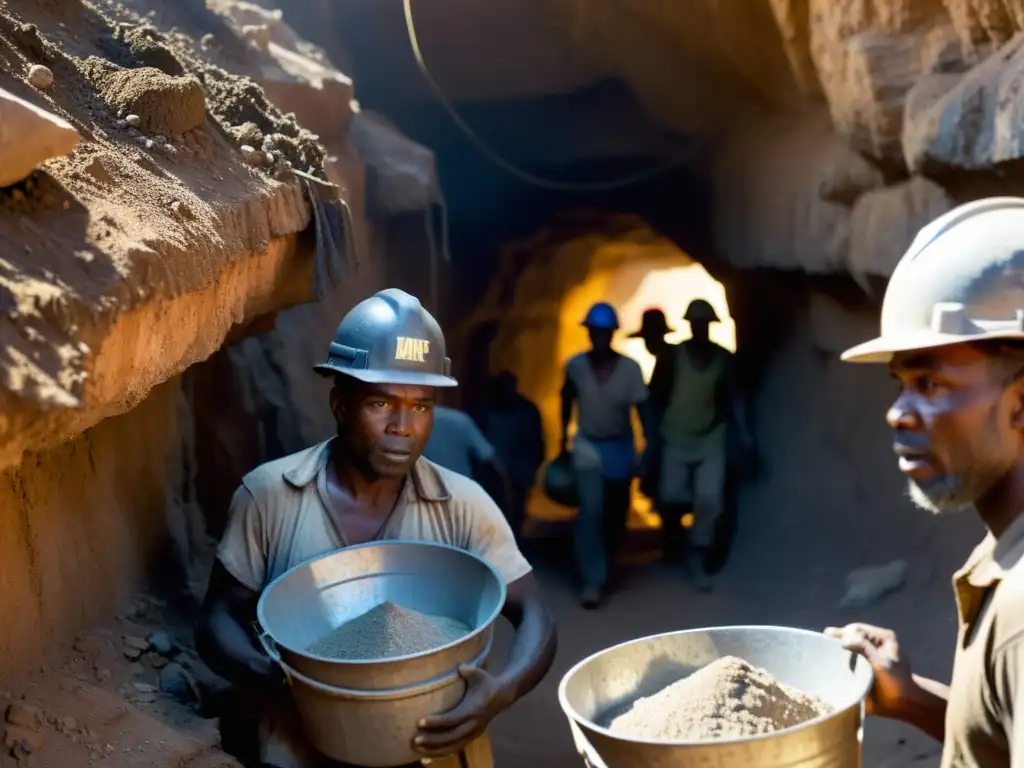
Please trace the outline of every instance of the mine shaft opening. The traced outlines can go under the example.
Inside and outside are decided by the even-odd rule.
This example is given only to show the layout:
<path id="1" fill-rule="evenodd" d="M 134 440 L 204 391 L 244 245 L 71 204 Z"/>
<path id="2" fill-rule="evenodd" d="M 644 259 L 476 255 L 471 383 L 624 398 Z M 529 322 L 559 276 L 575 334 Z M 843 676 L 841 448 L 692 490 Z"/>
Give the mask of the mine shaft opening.
<path id="1" fill-rule="evenodd" d="M 603 300 L 616 308 L 620 326 L 613 340 L 613 349 L 638 363 L 648 383 L 656 362 L 642 338 L 631 335 L 640 329 L 645 309 L 662 309 L 671 329 L 665 340 L 675 345 L 690 337 L 689 323 L 682 318 L 692 299 L 708 300 L 721 320 L 711 326 L 711 340 L 731 351 L 736 351 L 736 325 L 732 317 L 726 288 L 696 259 L 638 215 L 612 213 L 571 213 L 556 217 L 551 225 L 503 246 L 499 270 L 487 293 L 458 336 L 471 340 L 466 353 L 476 368 L 485 368 L 488 375 L 507 370 L 516 375 L 521 393 L 539 407 L 542 419 L 547 461 L 558 455 L 561 435 L 561 391 L 566 361 L 589 348 L 587 330 L 580 324 L 590 306 Z M 560 529 L 574 517 L 577 511 L 550 501 L 538 484 L 533 488 L 528 506 L 528 534 Z M 650 531 L 661 526 L 650 499 L 639 491 L 639 479 L 633 482 L 629 528 Z M 643 432 L 635 411 L 633 425 L 639 449 L 644 447 Z M 575 416 L 569 428 L 570 437 L 576 433 Z"/>

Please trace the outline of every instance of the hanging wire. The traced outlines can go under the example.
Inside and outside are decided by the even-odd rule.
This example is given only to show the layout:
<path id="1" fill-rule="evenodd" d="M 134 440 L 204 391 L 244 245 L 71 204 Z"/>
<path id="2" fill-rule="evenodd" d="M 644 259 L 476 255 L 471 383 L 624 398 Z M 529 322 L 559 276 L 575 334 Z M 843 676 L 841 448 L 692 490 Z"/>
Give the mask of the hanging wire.
<path id="1" fill-rule="evenodd" d="M 657 166 L 638 172 L 603 182 L 565 182 L 543 178 L 520 168 L 506 160 L 486 143 L 459 114 L 429 70 L 420 47 L 412 11 L 412 0 L 403 0 L 404 13 L 409 42 L 418 67 L 424 78 L 453 121 L 464 133 L 477 150 L 499 168 L 529 184 L 551 190 L 569 192 L 601 192 L 635 185 L 664 174 L 682 165 L 694 156 L 695 152 L 692 148 Z"/>

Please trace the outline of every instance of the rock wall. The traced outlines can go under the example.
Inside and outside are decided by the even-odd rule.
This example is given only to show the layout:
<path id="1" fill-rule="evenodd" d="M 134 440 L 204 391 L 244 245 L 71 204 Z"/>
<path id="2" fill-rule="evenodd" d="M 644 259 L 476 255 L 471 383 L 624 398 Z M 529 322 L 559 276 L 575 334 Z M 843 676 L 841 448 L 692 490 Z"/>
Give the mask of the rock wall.
<path id="1" fill-rule="evenodd" d="M 180 452 L 183 441 L 179 379 L 175 378 L 157 387 L 144 401 L 128 413 L 104 420 L 78 437 L 53 448 L 27 453 L 19 466 L 4 468 L 0 485 L 0 558 L 3 568 L 0 610 L 6 619 L 0 637 L 0 674 L 39 665 L 61 640 L 66 642 L 77 632 L 112 615 L 147 582 L 181 583 L 196 554 L 195 517 L 187 517 L 188 503 L 182 496 L 184 466 Z"/>
<path id="2" fill-rule="evenodd" d="M 230 408 L 214 408 L 218 394 L 234 406 L 240 389 L 209 393 L 195 369 L 213 373 L 264 375 L 249 359 L 217 350 L 273 326 L 275 313 L 312 298 L 314 257 L 309 203 L 290 166 L 336 182 L 351 211 L 357 251 L 370 260 L 363 190 L 365 169 L 347 135 L 352 82 L 317 59 L 278 28 L 264 48 L 195 2 L 169 4 L 181 23 L 170 34 L 155 13 L 144 18 L 116 3 L 71 1 L 0 8 L 1 87 L 65 120 L 82 137 L 76 151 L 48 162 L 20 183 L 0 189 L 0 237 L 6 248 L 0 275 L 0 472 L 0 559 L 4 563 L 0 607 L 10 620 L 0 635 L 0 674 L 39 664 L 91 623 L 107 619 L 138 588 L 152 587 L 194 603 L 205 588 L 211 543 L 197 488 L 209 473 L 221 478 L 246 453 L 230 440 L 196 442 L 224 432 L 233 438 L 255 422 L 229 423 Z M 267 100 L 266 93 L 320 120 L 317 128 L 336 129 L 326 147 Z M 37 86 L 28 73 L 44 63 L 53 76 L 50 85 Z M 175 95 L 187 94 L 192 109 L 165 109 Z M 228 443 L 228 456 L 219 456 L 208 446 Z M 332 300 L 342 299 L 349 288 L 334 286 Z M 216 29 L 216 49 L 202 36 Z M 326 93 L 331 111 L 316 105 Z"/>

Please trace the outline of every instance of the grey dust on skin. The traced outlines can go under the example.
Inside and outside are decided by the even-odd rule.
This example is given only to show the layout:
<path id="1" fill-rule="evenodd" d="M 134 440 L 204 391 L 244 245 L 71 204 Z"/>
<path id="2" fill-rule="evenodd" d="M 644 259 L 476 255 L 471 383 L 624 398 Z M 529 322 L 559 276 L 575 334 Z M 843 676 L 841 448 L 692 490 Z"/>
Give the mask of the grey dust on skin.
<path id="1" fill-rule="evenodd" d="M 818 698 L 780 683 L 766 671 L 736 657 L 725 656 L 650 696 L 637 699 L 627 711 L 611 720 L 609 729 L 628 738 L 668 741 L 691 741 L 749 737 L 766 734 L 798 725 L 830 712 L 833 708 Z"/>
<path id="2" fill-rule="evenodd" d="M 405 608 L 390 602 L 384 602 L 363 614 L 343 624 L 312 644 L 307 650 L 311 654 L 337 660 L 376 660 L 394 658 L 428 651 L 448 644 L 468 634 L 472 629 L 460 621 L 446 617 L 429 615 Z"/>

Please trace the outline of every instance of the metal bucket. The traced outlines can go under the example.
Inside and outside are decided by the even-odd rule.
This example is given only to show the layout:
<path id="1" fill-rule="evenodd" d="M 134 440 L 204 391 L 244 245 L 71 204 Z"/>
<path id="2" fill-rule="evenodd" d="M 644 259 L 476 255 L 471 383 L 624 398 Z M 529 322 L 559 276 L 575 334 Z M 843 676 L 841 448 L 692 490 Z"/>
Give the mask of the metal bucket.
<path id="1" fill-rule="evenodd" d="M 477 657 L 490 642 L 494 624 L 507 598 L 504 580 L 487 562 L 468 552 L 442 544 L 397 540 L 348 547 L 296 566 L 270 583 L 260 597 L 256 611 L 259 625 L 286 664 L 313 680 L 342 688 L 367 691 L 399 688 L 436 678 Z M 449 617 L 472 627 L 472 633 L 438 649 L 385 660 L 357 661 L 332 659 L 309 653 L 307 648 L 334 629 L 386 601 L 423 613 Z"/>
<path id="2" fill-rule="evenodd" d="M 466 551 L 442 544 L 408 541 L 386 541 L 348 547 L 296 566 L 267 585 L 256 607 L 261 643 L 288 676 L 307 735 L 314 746 L 333 760 L 367 766 L 393 766 L 418 760 L 410 745 L 420 717 L 453 708 L 465 693 L 465 683 L 456 671 L 461 663 L 484 665 L 490 650 L 494 624 L 507 598 L 504 580 L 486 561 Z M 311 654 L 305 649 L 344 623 L 387 601 L 422 613 L 453 618 L 473 628 L 469 634 L 440 648 L 400 657 L 372 661 L 338 660 Z"/>
<path id="3" fill-rule="evenodd" d="M 865 699 L 873 683 L 873 672 L 866 660 L 843 649 L 839 641 L 811 631 L 772 626 L 738 626 L 689 630 L 646 637 L 608 648 L 580 662 L 563 677 L 559 690 L 559 702 L 569 721 L 578 750 L 592 768 L 734 768 L 860 768 Z M 834 708 L 832 713 L 775 733 L 751 738 L 679 742 L 632 739 L 604 728 L 610 718 L 640 697 L 649 696 L 723 656 L 732 655 L 769 671 L 779 682 L 820 697 Z"/>
<path id="4" fill-rule="evenodd" d="M 412 748 L 412 740 L 416 734 L 418 721 L 425 716 L 446 711 L 457 705 L 464 695 L 467 685 L 456 671 L 413 685 L 387 690 L 364 691 L 335 687 L 313 680 L 287 665 L 263 636 L 265 649 L 283 669 L 291 688 L 307 739 L 318 751 L 335 761 L 373 768 L 385 768 L 417 762 L 422 756 Z M 484 667 L 491 647 L 489 642 L 481 653 L 468 663 Z"/>

